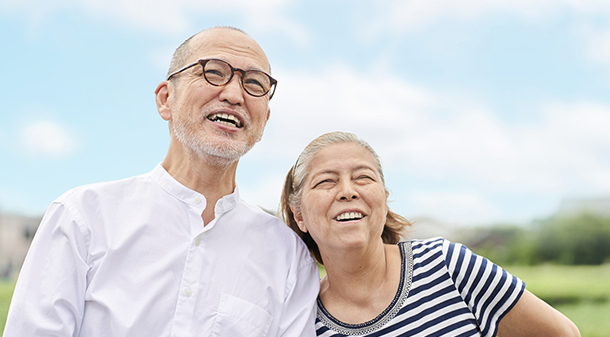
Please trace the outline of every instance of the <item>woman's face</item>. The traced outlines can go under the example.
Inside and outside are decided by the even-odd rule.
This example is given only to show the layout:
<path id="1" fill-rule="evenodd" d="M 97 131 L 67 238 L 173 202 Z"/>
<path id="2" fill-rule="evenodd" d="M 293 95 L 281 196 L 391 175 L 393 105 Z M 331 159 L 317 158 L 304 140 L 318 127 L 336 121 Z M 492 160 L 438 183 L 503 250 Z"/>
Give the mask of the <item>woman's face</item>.
<path id="1" fill-rule="evenodd" d="M 308 168 L 308 172 L 303 183 L 301 207 L 295 210 L 295 219 L 301 230 L 309 233 L 318 245 L 323 256 L 330 250 L 343 250 L 353 248 L 362 248 L 372 244 L 378 244 L 382 242 L 381 235 L 386 220 L 387 208 L 387 195 L 373 156 L 370 152 L 358 144 L 350 143 L 341 143 L 327 146 L 319 151 L 312 160 Z"/>

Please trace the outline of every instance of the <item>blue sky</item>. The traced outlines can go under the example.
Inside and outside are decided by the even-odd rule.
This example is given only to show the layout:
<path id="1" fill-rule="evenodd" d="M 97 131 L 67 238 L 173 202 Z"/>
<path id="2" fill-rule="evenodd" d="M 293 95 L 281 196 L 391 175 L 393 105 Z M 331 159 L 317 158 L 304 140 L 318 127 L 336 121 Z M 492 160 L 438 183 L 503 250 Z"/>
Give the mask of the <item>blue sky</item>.
<path id="1" fill-rule="evenodd" d="M 412 220 L 429 216 L 451 225 L 526 222 L 551 215 L 565 198 L 610 197 L 610 3 L 605 1 L 569 0 L 476 1 L 472 0 L 320 1 L 259 0 L 204 1 L 64 0 L 7 0 L 0 2 L 0 75 L 0 211 L 40 215 L 57 196 L 78 185 L 117 179 L 148 172 L 164 158 L 169 140 L 167 124 L 157 115 L 153 90 L 164 77 L 174 49 L 194 32 L 217 25 L 239 26 L 256 39 L 267 53 L 279 85 L 271 106 L 271 117 L 262 141 L 241 160 L 237 180 L 245 199 L 268 209 L 276 210 L 284 175 L 307 143 L 324 132 L 339 130 L 354 132 L 369 142 L 380 153 L 391 195 L 391 208 Z"/>

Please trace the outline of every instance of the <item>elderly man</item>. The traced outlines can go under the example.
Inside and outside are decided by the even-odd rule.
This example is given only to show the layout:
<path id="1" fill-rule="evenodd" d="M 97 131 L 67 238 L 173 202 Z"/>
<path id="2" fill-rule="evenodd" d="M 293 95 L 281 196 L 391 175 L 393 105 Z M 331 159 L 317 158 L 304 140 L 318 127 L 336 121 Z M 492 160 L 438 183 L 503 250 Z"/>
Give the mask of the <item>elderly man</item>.
<path id="1" fill-rule="evenodd" d="M 194 35 L 176 50 L 167 77 L 155 90 L 158 113 L 169 125 L 171 140 L 166 158 L 150 173 L 114 182 L 94 184 L 73 189 L 56 200 L 49 208 L 34 239 L 18 280 L 4 332 L 4 337 L 46 336 L 314 336 L 315 302 L 319 287 L 317 267 L 301 240 L 280 220 L 241 200 L 235 178 L 238 160 L 261 138 L 270 113 L 268 104 L 276 87 L 266 55 L 258 44 L 242 31 L 232 28 L 212 28 Z"/>

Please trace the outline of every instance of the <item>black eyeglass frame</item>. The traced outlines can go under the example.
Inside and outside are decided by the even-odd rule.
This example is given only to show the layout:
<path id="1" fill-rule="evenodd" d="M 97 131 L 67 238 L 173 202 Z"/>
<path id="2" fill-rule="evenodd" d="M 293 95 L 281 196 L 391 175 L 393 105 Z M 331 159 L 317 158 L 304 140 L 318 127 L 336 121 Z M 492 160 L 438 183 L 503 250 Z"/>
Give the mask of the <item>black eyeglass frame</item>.
<path id="1" fill-rule="evenodd" d="M 203 76 L 209 84 L 216 86 L 222 86 L 226 85 L 230 83 L 236 71 L 241 73 L 240 83 L 245 92 L 252 96 L 257 97 L 262 97 L 269 93 L 269 100 L 272 98 L 275 92 L 277 81 L 272 77 L 268 74 L 262 71 L 258 70 L 245 70 L 238 68 L 234 67 L 226 61 L 219 59 L 209 58 L 211 59 L 201 59 L 182 68 L 168 75 L 166 80 L 170 80 L 174 76 L 186 70 L 199 64 L 201 65 L 203 70 L 205 70 L 205 65 L 210 61 L 218 61 L 228 65 L 231 70 L 231 74 L 226 83 L 221 85 L 215 84 L 209 81 L 204 71 Z M 270 81 L 270 85 L 268 89 L 264 93 L 260 95 L 256 95 L 249 92 L 246 88 L 243 82 L 244 75 L 249 72 L 254 72 L 261 73 L 268 77 Z"/>

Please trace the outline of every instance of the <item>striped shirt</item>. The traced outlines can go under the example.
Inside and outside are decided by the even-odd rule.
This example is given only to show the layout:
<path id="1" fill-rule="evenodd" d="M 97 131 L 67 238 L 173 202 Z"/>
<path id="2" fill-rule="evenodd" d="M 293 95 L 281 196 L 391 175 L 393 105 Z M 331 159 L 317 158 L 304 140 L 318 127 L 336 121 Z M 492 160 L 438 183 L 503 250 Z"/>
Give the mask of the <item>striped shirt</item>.
<path id="1" fill-rule="evenodd" d="M 330 314 L 318 298 L 318 312 L 316 322 L 317 335 L 325 337 L 352 336 L 452 336 L 483 336 L 492 337 L 496 335 L 499 321 L 517 302 L 525 289 L 525 283 L 483 257 L 476 255 L 463 245 L 449 242 L 440 237 L 426 240 L 414 240 L 399 243 L 402 261 L 401 272 L 402 276 L 397 293 L 393 301 L 382 313 L 372 320 L 361 324 L 349 324 L 339 321 Z"/>

